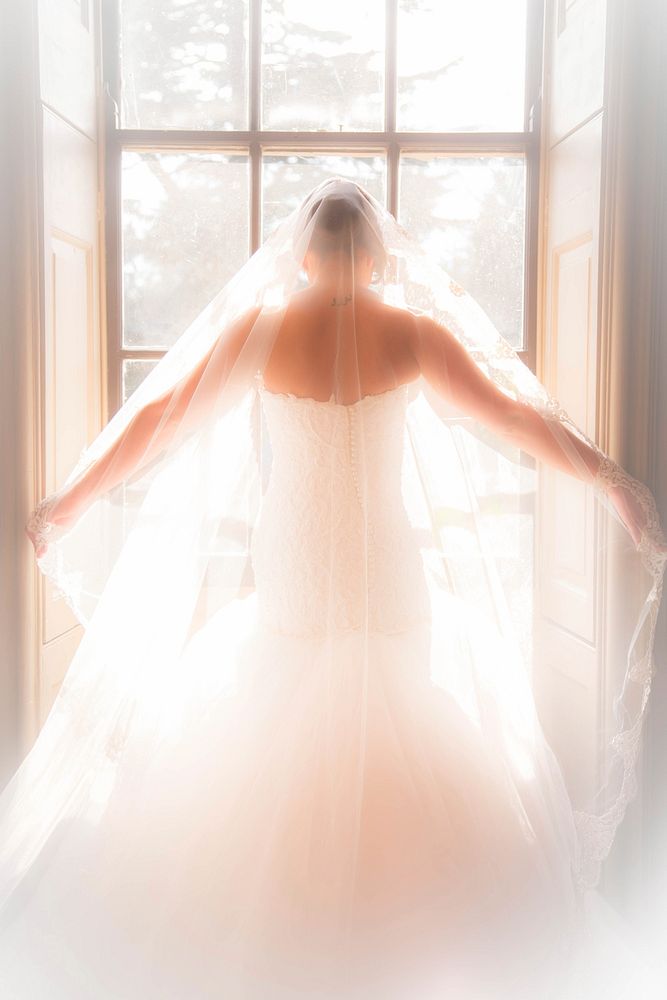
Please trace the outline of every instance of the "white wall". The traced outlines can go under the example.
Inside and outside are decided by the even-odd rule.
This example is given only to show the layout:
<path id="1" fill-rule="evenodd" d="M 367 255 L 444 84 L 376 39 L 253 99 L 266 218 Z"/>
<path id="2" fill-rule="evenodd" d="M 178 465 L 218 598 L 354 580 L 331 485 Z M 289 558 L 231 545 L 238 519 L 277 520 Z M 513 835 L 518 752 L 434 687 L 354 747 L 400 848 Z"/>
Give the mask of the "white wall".
<path id="1" fill-rule="evenodd" d="M 37 107 L 35 99 L 37 72 L 36 31 L 33 4 L 7 4 L 0 8 L 0 134 L 3 138 L 0 165 L 0 548 L 1 559 L 0 598 L 0 784 L 4 781 L 18 761 L 22 749 L 24 685 L 29 684 L 36 662 L 36 580 L 29 554 L 30 547 L 22 533 L 26 514 L 37 491 L 34 442 L 38 410 L 38 385 L 34 366 L 38 357 L 40 322 L 40 180 L 37 162 Z"/>
<path id="2" fill-rule="evenodd" d="M 661 0 L 626 0 L 616 21 L 620 64 L 615 78 L 614 105 L 617 112 L 616 173 L 613 195 L 617 221 L 614 248 L 617 261 L 613 276 L 613 287 L 623 289 L 617 297 L 609 389 L 617 401 L 616 417 L 611 426 L 611 444 L 629 470 L 652 487 L 664 525 L 667 529 L 667 59 L 667 5 Z M 619 865 L 614 877 L 617 892 L 628 899 L 637 918 L 646 918 L 649 930 L 660 935 L 660 946 L 664 949 L 664 932 L 667 927 L 667 609 L 664 597 L 656 644 L 656 672 L 650 704 L 642 776 L 642 795 L 632 811 L 631 826 L 622 845 L 639 855 L 641 879 L 629 881 Z"/>

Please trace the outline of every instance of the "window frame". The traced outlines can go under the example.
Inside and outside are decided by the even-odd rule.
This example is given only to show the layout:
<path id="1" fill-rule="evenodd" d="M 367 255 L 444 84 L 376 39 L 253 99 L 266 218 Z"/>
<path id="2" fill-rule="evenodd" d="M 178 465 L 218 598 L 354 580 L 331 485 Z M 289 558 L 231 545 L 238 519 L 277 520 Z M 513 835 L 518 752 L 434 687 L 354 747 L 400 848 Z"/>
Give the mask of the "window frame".
<path id="1" fill-rule="evenodd" d="M 119 0 L 102 3 L 102 34 L 104 105 L 106 323 L 107 395 L 110 416 L 122 403 L 122 367 L 125 359 L 158 360 L 167 350 L 123 347 L 122 336 L 122 240 L 121 165 L 123 151 L 160 152 L 172 151 L 242 153 L 249 158 L 249 256 L 261 245 L 261 172 L 263 156 L 295 153 L 376 154 L 386 156 L 386 207 L 397 217 L 399 205 L 399 164 L 401 153 L 472 155 L 514 154 L 526 158 L 523 328 L 523 349 L 517 353 L 534 371 L 536 359 L 541 86 L 543 50 L 544 0 L 527 0 L 526 51 L 526 76 L 523 132 L 420 132 L 396 130 L 398 0 L 385 0 L 386 36 L 384 94 L 385 119 L 382 131 L 347 132 L 262 130 L 261 126 L 261 0 L 249 0 L 248 94 L 249 108 L 248 130 L 125 129 L 120 127 L 120 23 Z"/>

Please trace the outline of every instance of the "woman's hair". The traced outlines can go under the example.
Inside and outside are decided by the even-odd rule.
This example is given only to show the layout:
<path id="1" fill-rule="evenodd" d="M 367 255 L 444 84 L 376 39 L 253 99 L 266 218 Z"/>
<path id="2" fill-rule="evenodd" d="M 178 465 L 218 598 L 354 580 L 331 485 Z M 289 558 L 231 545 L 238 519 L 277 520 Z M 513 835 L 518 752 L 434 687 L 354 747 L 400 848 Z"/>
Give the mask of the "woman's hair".
<path id="1" fill-rule="evenodd" d="M 375 210 L 367 193 L 353 182 L 339 182 L 333 192 L 319 197 L 309 205 L 306 199 L 307 212 L 304 220 L 302 232 L 306 230 L 313 219 L 314 221 L 307 248 L 322 258 L 342 252 L 349 254 L 364 252 L 373 258 L 375 271 L 380 274 L 385 270 L 386 255 Z"/>

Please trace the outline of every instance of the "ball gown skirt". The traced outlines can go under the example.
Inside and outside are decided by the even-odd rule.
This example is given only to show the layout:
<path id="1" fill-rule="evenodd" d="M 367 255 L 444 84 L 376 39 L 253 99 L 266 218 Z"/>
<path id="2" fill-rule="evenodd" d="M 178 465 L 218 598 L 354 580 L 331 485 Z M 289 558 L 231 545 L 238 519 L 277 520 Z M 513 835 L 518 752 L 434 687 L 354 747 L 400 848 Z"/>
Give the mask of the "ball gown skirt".
<path id="1" fill-rule="evenodd" d="M 532 818 L 454 697 L 432 685 L 426 673 L 429 653 L 443 655 L 448 634 L 433 635 L 427 623 L 392 635 L 342 635 L 335 644 L 265 632 L 251 624 L 257 613 L 250 599 L 242 610 L 249 622 L 245 639 L 240 637 L 239 607 L 231 607 L 215 622 L 196 672 L 198 695 L 180 693 L 180 734 L 146 762 L 140 741 L 125 760 L 110 803 L 99 818 L 92 810 L 54 840 L 10 907 L 2 937 L 4 996 L 76 1000 L 87 998 L 197 998 L 380 997 L 535 997 L 535 975 L 547 991 L 565 956 L 571 901 L 566 855 L 549 824 L 549 802 L 535 801 Z M 238 647 L 232 669 L 244 675 L 242 685 L 215 672 L 215 646 L 233 635 Z M 327 683 L 332 669 L 346 675 L 338 700 L 332 702 Z M 358 661 L 369 661 L 365 693 L 359 689 Z M 198 700 L 206 697 L 208 709 L 204 726 Z M 363 720 L 356 706 L 366 703 Z"/>

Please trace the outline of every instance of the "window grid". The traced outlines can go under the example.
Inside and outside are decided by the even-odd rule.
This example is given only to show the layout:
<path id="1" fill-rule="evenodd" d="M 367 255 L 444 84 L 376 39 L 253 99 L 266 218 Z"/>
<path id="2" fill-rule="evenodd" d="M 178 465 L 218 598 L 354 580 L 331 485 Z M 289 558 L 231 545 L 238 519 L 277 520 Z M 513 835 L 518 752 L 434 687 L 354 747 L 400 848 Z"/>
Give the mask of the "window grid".
<path id="1" fill-rule="evenodd" d="M 167 352 L 163 349 L 123 347 L 122 336 L 121 158 L 124 151 L 146 152 L 184 150 L 195 152 L 236 152 L 249 156 L 249 254 L 255 253 L 261 242 L 261 176 L 263 155 L 309 152 L 383 154 L 386 159 L 386 184 L 387 208 L 398 218 L 399 202 L 399 164 L 401 153 L 474 155 L 487 154 L 515 154 L 526 158 L 524 300 L 524 348 L 518 353 L 529 366 L 534 367 L 535 355 L 540 108 L 540 92 L 543 19 L 542 0 L 527 0 L 525 130 L 520 132 L 412 132 L 396 130 L 398 0 L 386 0 L 385 27 L 384 131 L 375 132 L 278 131 L 261 129 L 261 0 L 249 0 L 248 101 L 248 130 L 219 130 L 125 129 L 120 127 L 120 24 L 119 1 L 103 4 L 103 48 L 105 99 L 105 228 L 106 238 L 108 407 L 111 415 L 122 403 L 122 366 L 125 359 L 157 360 Z"/>

